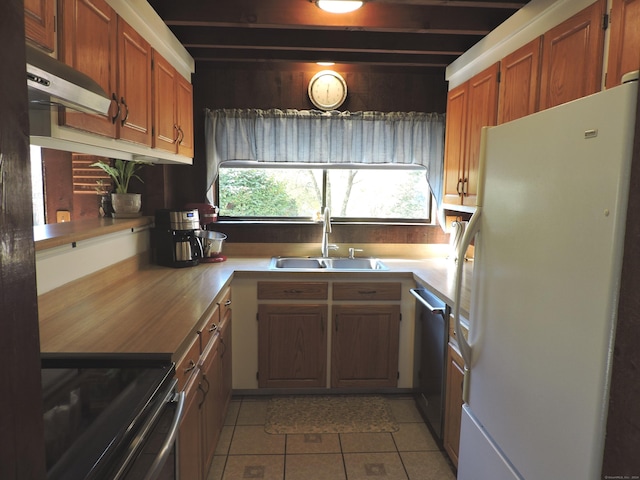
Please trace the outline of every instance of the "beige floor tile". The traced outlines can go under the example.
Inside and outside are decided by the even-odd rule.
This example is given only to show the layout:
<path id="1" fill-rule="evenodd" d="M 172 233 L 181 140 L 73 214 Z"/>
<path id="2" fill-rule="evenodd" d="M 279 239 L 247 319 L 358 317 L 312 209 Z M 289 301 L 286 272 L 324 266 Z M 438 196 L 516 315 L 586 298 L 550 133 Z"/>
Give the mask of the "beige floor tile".
<path id="1" fill-rule="evenodd" d="M 398 453 L 345 453 L 343 455 L 346 468 L 347 478 L 350 480 L 370 480 L 375 477 L 378 480 L 408 480 L 405 471 Z"/>
<path id="2" fill-rule="evenodd" d="M 229 425 L 222 426 L 222 428 L 220 436 L 214 454 L 217 455 L 226 455 L 229 453 L 229 449 L 233 435 L 234 427 Z"/>
<path id="3" fill-rule="evenodd" d="M 388 401 L 395 418 L 398 423 L 402 423 L 423 422 L 423 419 L 416 406 L 414 398 L 408 397 L 400 397 L 398 398 L 389 398 Z"/>
<path id="4" fill-rule="evenodd" d="M 398 451 L 428 451 L 439 450 L 439 449 L 428 428 L 425 423 L 404 423 L 400 425 L 400 430 L 392 434 L 396 444 Z"/>
<path id="5" fill-rule="evenodd" d="M 227 458 L 226 456 L 214 456 L 213 461 L 206 478 L 208 480 L 222 480 L 223 473 Z"/>
<path id="6" fill-rule="evenodd" d="M 223 480 L 242 480 L 249 479 L 272 480 L 282 480 L 284 477 L 284 456 L 280 455 L 240 455 L 238 456 L 229 456 L 224 471 Z"/>
<path id="7" fill-rule="evenodd" d="M 287 455 L 285 461 L 285 480 L 342 480 L 346 479 L 342 455 L 338 454 L 303 454 L 301 455 Z"/>
<path id="8" fill-rule="evenodd" d="M 258 399 L 244 399 L 240 406 L 236 424 L 239 425 L 264 425 L 266 421 L 267 408 L 269 400 L 260 398 Z"/>
<path id="9" fill-rule="evenodd" d="M 343 453 L 387 452 L 396 452 L 396 447 L 390 433 L 347 433 L 345 434 L 340 434 L 340 439 Z"/>
<path id="10" fill-rule="evenodd" d="M 263 426 L 245 426 L 239 425 L 235 427 L 229 453 L 231 455 L 257 455 L 270 454 L 283 455 L 285 452 L 285 435 L 271 435 L 266 433 Z"/>
<path id="11" fill-rule="evenodd" d="M 400 455 L 410 480 L 455 480 L 455 476 L 451 467 L 444 454 L 440 452 L 401 452 Z"/>
<path id="12" fill-rule="evenodd" d="M 225 417 L 224 425 L 235 425 L 236 423 L 241 403 L 241 400 L 232 399 L 229 405 L 227 413 Z"/>
<path id="13" fill-rule="evenodd" d="M 329 453 L 341 453 L 339 434 L 304 434 L 296 435 L 290 434 L 286 436 L 286 454 L 306 454 Z"/>

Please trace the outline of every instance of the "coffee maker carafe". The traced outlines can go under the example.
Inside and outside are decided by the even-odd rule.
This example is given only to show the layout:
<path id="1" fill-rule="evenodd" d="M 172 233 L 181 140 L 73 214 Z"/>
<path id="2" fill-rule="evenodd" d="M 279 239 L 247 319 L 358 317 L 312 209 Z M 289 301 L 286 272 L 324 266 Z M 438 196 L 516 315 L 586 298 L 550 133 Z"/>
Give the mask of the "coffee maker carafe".
<path id="1" fill-rule="evenodd" d="M 177 268 L 197 265 L 202 257 L 202 246 L 194 232 L 200 228 L 198 210 L 174 210 L 162 209 L 156 211 L 154 235 L 156 262 L 161 265 Z"/>

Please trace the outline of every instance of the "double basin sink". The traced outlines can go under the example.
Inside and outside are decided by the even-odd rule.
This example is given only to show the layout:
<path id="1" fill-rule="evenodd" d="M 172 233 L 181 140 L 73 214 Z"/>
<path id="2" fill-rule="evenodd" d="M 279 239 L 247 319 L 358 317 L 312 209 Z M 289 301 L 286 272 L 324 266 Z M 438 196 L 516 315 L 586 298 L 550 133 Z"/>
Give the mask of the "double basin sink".
<path id="1" fill-rule="evenodd" d="M 378 259 L 361 257 L 357 258 L 335 258 L 331 257 L 327 258 L 321 257 L 273 257 L 269 268 L 273 270 L 314 270 L 337 271 L 363 271 L 388 270 L 388 267 Z"/>

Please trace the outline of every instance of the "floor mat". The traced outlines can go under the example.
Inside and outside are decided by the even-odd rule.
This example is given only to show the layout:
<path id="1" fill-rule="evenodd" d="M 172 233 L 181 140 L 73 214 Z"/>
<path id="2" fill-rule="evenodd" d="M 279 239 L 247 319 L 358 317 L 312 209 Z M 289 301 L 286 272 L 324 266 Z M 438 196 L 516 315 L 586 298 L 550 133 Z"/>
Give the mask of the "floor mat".
<path id="1" fill-rule="evenodd" d="M 271 399 L 267 407 L 267 420 L 265 424 L 265 432 L 272 434 L 346 433 L 359 433 L 396 432 L 398 428 L 389 404 L 384 397 L 376 395 L 363 395 L 349 396 L 337 395 L 317 396 L 292 396 L 276 397 Z"/>

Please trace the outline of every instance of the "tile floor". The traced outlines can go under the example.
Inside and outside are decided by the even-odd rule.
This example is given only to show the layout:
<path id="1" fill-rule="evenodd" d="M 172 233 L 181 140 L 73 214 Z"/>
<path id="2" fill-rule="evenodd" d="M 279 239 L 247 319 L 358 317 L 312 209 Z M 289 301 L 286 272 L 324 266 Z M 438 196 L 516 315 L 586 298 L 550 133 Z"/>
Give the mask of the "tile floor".
<path id="1" fill-rule="evenodd" d="M 243 479 L 284 480 L 456 480 L 447 456 L 438 447 L 416 408 L 413 399 L 407 396 L 388 396 L 396 420 L 399 424 L 399 431 L 391 433 L 368 433 L 276 435 L 267 434 L 264 429 L 268 398 L 258 397 L 233 398 L 227 416 L 207 480 L 239 480 Z"/>

